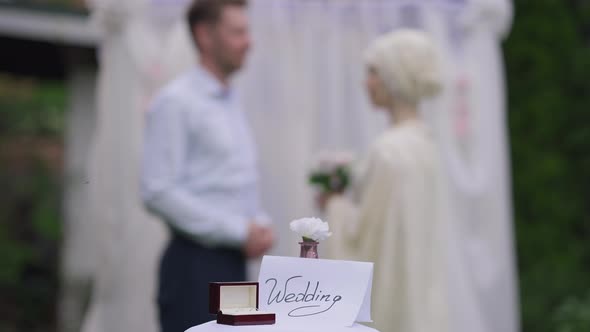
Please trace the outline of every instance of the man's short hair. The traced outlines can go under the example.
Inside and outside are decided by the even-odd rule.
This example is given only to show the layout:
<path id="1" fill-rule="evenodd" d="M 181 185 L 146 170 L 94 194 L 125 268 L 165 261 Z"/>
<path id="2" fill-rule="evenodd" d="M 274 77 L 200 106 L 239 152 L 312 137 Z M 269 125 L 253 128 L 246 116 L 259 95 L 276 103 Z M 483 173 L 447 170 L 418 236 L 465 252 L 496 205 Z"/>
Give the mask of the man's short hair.
<path id="1" fill-rule="evenodd" d="M 195 25 L 202 23 L 216 23 L 220 19 L 223 9 L 228 6 L 232 6 L 247 7 L 247 0 L 194 0 L 188 9 L 187 20 L 191 34 Z"/>
<path id="2" fill-rule="evenodd" d="M 247 7 L 247 0 L 193 0 L 188 10 L 187 17 L 187 21 L 189 30 L 194 42 L 198 49 L 200 48 L 194 34 L 194 27 L 199 24 L 205 23 L 210 24 L 215 24 L 220 20 L 223 9 L 228 6 L 232 6 Z"/>

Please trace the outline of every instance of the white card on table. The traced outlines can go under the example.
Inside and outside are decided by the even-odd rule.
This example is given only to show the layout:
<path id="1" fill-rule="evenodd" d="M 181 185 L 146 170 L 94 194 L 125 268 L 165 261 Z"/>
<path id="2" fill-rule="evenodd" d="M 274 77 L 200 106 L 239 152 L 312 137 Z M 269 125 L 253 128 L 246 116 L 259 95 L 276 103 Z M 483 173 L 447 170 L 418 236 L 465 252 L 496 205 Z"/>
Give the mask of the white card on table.
<path id="1" fill-rule="evenodd" d="M 262 263 L 259 278 L 259 308 L 264 311 L 277 313 L 277 324 L 316 326 L 351 326 L 356 322 L 371 322 L 370 314 L 371 290 L 374 263 L 271 256 L 264 256 Z"/>

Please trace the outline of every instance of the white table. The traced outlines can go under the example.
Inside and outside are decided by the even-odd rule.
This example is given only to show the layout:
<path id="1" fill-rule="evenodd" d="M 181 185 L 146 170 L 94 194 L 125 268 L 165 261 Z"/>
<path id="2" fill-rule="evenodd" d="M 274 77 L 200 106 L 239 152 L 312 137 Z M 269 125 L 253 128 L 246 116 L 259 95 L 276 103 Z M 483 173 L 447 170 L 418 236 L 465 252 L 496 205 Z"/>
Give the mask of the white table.
<path id="1" fill-rule="evenodd" d="M 299 327 L 300 328 L 278 325 L 265 325 L 243 326 L 232 326 L 217 324 L 215 320 L 207 323 L 190 328 L 185 332 L 380 332 L 372 328 L 367 327 L 363 325 L 357 324 L 351 327 L 340 327 L 328 328 L 324 327 L 312 328 L 307 327 L 303 328 Z"/>

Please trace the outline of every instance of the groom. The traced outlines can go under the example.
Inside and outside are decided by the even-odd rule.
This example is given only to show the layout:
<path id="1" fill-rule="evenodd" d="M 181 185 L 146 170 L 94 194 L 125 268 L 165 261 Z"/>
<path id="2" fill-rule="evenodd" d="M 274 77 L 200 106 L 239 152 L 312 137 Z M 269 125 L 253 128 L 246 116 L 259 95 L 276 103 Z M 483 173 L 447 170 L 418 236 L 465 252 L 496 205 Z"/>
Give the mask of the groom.
<path id="1" fill-rule="evenodd" d="M 261 209 L 258 197 L 258 181 L 255 148 L 246 120 L 230 84 L 230 77 L 241 68 L 250 44 L 245 0 L 195 0 L 189 8 L 188 24 L 199 55 L 200 65 L 165 87 L 155 99 L 147 115 L 143 166 L 141 179 L 142 197 L 146 207 L 165 221 L 172 235 L 161 261 L 159 279 L 158 302 L 160 323 L 163 332 L 182 332 L 190 327 L 211 320 L 208 305 L 208 283 L 214 281 L 244 281 L 246 276 L 246 258 L 262 256 L 272 246 L 273 236 L 268 219 Z"/>

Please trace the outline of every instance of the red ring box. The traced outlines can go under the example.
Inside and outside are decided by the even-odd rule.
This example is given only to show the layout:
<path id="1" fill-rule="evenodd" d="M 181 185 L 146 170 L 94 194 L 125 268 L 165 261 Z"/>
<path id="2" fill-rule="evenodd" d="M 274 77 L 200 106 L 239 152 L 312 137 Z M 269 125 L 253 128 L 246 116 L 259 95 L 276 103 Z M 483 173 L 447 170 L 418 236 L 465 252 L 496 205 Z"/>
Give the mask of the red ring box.
<path id="1" fill-rule="evenodd" d="M 237 326 L 246 325 L 268 325 L 275 324 L 276 318 L 274 313 L 262 312 L 258 310 L 259 298 L 259 282 L 213 282 L 209 284 L 209 313 L 217 315 L 217 323 L 220 324 Z"/>

